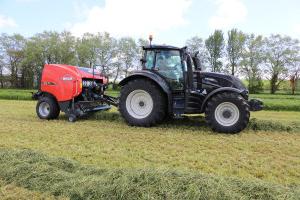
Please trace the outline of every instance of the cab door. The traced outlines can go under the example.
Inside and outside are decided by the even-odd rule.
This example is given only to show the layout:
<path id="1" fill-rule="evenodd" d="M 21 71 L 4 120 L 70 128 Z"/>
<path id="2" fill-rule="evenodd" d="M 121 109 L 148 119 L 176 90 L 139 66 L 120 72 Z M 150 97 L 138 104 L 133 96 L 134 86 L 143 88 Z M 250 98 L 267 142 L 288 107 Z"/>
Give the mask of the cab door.
<path id="1" fill-rule="evenodd" d="M 179 50 L 156 50 L 155 53 L 155 62 L 153 70 L 157 73 L 161 75 L 168 83 L 174 92 L 175 91 L 183 91 L 184 89 L 184 84 L 183 69 L 180 52 Z"/>

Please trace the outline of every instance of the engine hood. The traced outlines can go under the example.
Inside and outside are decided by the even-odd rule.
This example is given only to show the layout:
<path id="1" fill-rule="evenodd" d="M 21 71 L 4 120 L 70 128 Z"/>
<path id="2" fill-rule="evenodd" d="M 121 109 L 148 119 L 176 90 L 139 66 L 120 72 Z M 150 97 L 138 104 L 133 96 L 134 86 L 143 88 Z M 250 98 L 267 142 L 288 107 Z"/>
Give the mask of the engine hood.
<path id="1" fill-rule="evenodd" d="M 81 75 L 82 78 L 95 79 L 102 79 L 104 84 L 108 83 L 108 78 L 103 75 L 102 75 L 100 71 L 96 69 L 94 69 L 94 77 L 93 74 L 93 70 L 92 68 L 80 67 L 76 67 L 78 71 Z"/>
<path id="2" fill-rule="evenodd" d="M 247 90 L 247 89 L 244 85 L 241 80 L 234 76 L 220 73 L 210 72 L 201 72 L 201 74 L 202 84 L 209 85 L 217 87 L 233 87 L 242 90 Z"/>

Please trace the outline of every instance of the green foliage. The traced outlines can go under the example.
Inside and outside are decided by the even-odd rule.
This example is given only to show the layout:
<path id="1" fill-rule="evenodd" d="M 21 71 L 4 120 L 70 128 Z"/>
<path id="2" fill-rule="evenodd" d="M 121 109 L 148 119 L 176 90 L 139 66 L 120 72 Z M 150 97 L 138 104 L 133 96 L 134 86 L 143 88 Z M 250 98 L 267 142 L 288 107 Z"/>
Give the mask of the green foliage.
<path id="1" fill-rule="evenodd" d="M 246 36 L 243 32 L 239 31 L 236 29 L 230 29 L 232 30 L 228 31 L 228 37 L 226 49 L 228 58 L 230 65 L 229 64 L 230 70 L 232 75 L 235 75 L 235 73 L 238 69 L 237 68 L 239 64 L 241 58 L 243 54 L 245 42 L 246 40 Z"/>
<path id="2" fill-rule="evenodd" d="M 294 63 L 296 58 L 298 57 L 300 48 L 298 40 L 294 40 L 291 38 L 287 36 L 283 37 L 279 35 L 271 35 L 270 37 L 265 39 L 266 47 L 266 51 L 265 55 L 267 68 L 267 71 L 270 76 L 270 93 L 273 94 L 277 91 L 280 85 L 288 76 L 289 68 L 288 68 L 291 63 Z"/>
<path id="3" fill-rule="evenodd" d="M 264 59 L 264 46 L 263 37 L 261 36 L 256 36 L 253 34 L 246 36 L 245 46 L 242 55 L 241 54 L 242 59 L 240 63 L 241 65 L 241 69 L 242 73 L 246 75 L 246 78 L 248 82 L 248 88 L 250 93 L 257 93 L 262 91 L 263 90 L 263 86 L 264 84 L 261 77 L 262 69 L 261 70 L 261 65 Z"/>
<path id="4" fill-rule="evenodd" d="M 250 94 L 252 94 L 259 93 L 263 91 L 263 82 L 259 76 L 255 77 L 251 77 L 249 80 L 248 89 Z"/>
<path id="5" fill-rule="evenodd" d="M 173 199 L 256 199 L 297 199 L 300 194 L 300 187 L 285 187 L 280 185 L 268 183 L 256 180 L 251 181 L 242 179 L 228 178 L 218 176 L 195 173 L 180 172 L 172 170 L 163 170 L 165 171 L 150 169 L 139 170 L 121 169 L 101 169 L 83 166 L 77 162 L 60 158 L 54 158 L 29 150 L 16 150 L 0 149 L 0 175 L 6 182 L 10 183 L 14 182 L 23 187 L 33 190 L 44 192 L 49 192 L 55 196 L 60 195 L 70 197 L 70 199 Z"/>
<path id="6" fill-rule="evenodd" d="M 205 40 L 205 45 L 208 52 L 208 59 L 211 66 L 213 72 L 221 72 L 222 67 L 222 63 L 219 59 L 222 57 L 224 49 L 224 45 L 225 45 L 224 41 L 223 32 L 220 30 L 215 30 L 215 31 L 211 36 L 210 34 L 209 38 Z"/>

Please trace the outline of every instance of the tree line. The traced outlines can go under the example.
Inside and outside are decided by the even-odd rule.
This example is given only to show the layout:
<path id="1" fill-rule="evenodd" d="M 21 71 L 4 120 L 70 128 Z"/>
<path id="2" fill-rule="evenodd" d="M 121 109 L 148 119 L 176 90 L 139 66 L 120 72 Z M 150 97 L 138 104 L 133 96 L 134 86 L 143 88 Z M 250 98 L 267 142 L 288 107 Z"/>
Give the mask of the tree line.
<path id="1" fill-rule="evenodd" d="M 61 32 L 50 31 L 46 31 L 27 38 L 19 34 L 8 35 L 4 33 L 0 35 L 0 87 L 27 88 L 34 88 L 37 84 L 37 80 L 45 63 L 57 63 L 91 67 L 94 65 L 98 65 L 102 72 L 110 77 L 111 81 L 115 87 L 119 78 L 128 76 L 130 72 L 141 67 L 139 60 L 142 54 L 140 46 L 147 45 L 149 41 L 142 39 L 136 40 L 130 37 L 125 37 L 117 39 L 105 32 L 96 34 L 86 33 L 80 37 L 75 37 L 69 32 L 65 31 Z M 220 30 L 216 30 L 207 39 L 203 39 L 197 36 L 191 38 L 186 41 L 186 45 L 191 53 L 195 53 L 198 51 L 202 66 L 208 71 L 228 73 L 234 75 L 247 79 L 249 91 L 253 93 L 259 92 L 263 86 L 263 79 L 268 79 L 270 83 L 270 92 L 275 94 L 283 80 L 289 80 L 291 84 L 292 92 L 295 92 L 297 82 L 300 75 L 300 50 L 299 41 L 288 36 L 277 35 L 273 35 L 266 37 L 260 35 L 248 34 L 242 32 L 236 29 L 232 29 L 225 34 Z"/>
<path id="2" fill-rule="evenodd" d="M 118 78 L 122 75 L 126 76 L 134 69 L 139 69 L 139 59 L 141 55 L 141 50 L 139 46 L 147 45 L 147 41 L 142 39 L 136 40 L 130 37 L 125 37 L 118 39 L 112 37 L 107 33 L 98 33 L 96 34 L 86 33 L 81 37 L 75 37 L 69 32 L 46 32 L 36 34 L 33 37 L 27 38 L 19 34 L 8 35 L 6 34 L 1 34 L 0 39 L 0 87 L 25 88 L 34 88 L 39 77 L 44 64 L 51 63 L 56 63 L 90 67 L 98 65 L 103 73 L 110 77 L 115 86 Z"/>
<path id="3" fill-rule="evenodd" d="M 290 81 L 292 92 L 294 94 L 296 89 L 296 85 L 300 75 L 300 50 L 299 41 L 288 36 L 274 35 L 274 34 L 267 37 L 261 35 L 247 34 L 235 29 L 233 29 L 227 32 L 227 37 L 225 40 L 224 33 L 220 30 L 216 30 L 205 40 L 196 36 L 188 40 L 186 44 L 192 52 L 198 51 L 202 61 L 202 65 L 208 67 L 210 71 L 227 73 L 229 74 L 242 76 L 248 81 L 248 88 L 251 93 L 255 93 L 260 92 L 263 88 L 263 79 L 270 81 L 270 93 L 274 94 L 278 90 L 281 83 L 286 80 Z"/>

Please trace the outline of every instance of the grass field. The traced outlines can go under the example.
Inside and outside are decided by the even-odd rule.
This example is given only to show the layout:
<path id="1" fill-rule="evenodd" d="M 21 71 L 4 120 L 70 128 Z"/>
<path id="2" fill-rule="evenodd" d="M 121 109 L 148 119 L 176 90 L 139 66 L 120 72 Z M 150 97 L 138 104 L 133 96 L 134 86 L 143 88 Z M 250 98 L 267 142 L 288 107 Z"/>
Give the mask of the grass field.
<path id="1" fill-rule="evenodd" d="M 23 187 L 36 192 L 34 195 L 47 195 L 50 199 L 52 195 L 62 195 L 76 200 L 75 196 L 83 198 L 89 188 L 79 186 L 83 184 L 89 185 L 100 178 L 92 176 L 86 179 L 79 170 L 83 167 L 91 170 L 95 168 L 103 171 L 101 186 L 105 185 L 106 191 L 92 187 L 91 194 L 116 194 L 116 191 L 127 191 L 135 197 L 148 186 L 148 195 L 163 199 L 166 191 L 171 191 L 167 195 L 168 199 L 184 198 L 180 194 L 197 199 L 198 195 L 211 194 L 210 199 L 275 199 L 298 199 L 300 180 L 300 113 L 287 111 L 265 111 L 253 113 L 249 128 L 240 134 L 235 135 L 217 134 L 212 132 L 207 128 L 201 115 L 183 119 L 171 121 L 159 126 L 151 128 L 140 128 L 127 126 L 115 110 L 105 113 L 93 115 L 88 119 L 83 119 L 75 123 L 69 123 L 64 115 L 60 116 L 59 120 L 49 121 L 43 121 L 38 119 L 35 114 L 35 101 L 0 100 L 0 151 L 2 156 L 9 158 L 1 161 L 0 179 L 6 184 L 15 184 L 17 189 L 23 191 Z M 56 171 L 57 167 L 42 159 L 57 159 L 71 167 L 68 163 L 79 162 L 76 173 Z M 59 173 L 70 178 L 69 183 L 61 182 L 57 177 Z M 55 184 L 72 189 L 62 192 L 55 188 Z M 55 183 L 53 187 L 46 184 L 52 176 Z M 240 183 L 245 183 L 242 191 L 238 190 Z M 77 173 L 81 174 L 80 178 L 75 178 Z M 68 160 L 61 160 L 56 157 L 61 157 Z M 33 156 L 28 157 L 28 153 Z"/>
<path id="2" fill-rule="evenodd" d="M 291 111 L 300 111 L 300 95 L 274 94 L 276 95 L 264 94 L 251 94 L 250 97 L 253 98 L 258 98 L 262 100 L 263 100 L 265 106 L 264 110 L 273 110 L 280 111 L 278 110 Z M 7 89 L 0 89 L 0 99 L 15 100 L 31 100 L 31 92 L 35 92 L 35 90 L 27 90 Z M 107 92 L 108 94 L 116 97 L 119 93 L 118 91 L 108 90 Z"/>
<path id="3" fill-rule="evenodd" d="M 264 109 L 267 110 L 274 110 L 281 111 L 279 110 L 292 111 L 300 111 L 300 95 L 295 95 L 277 94 L 273 95 L 269 94 L 254 94 L 250 96 L 253 98 L 258 98 L 262 100 L 263 100 L 265 106 Z"/>

